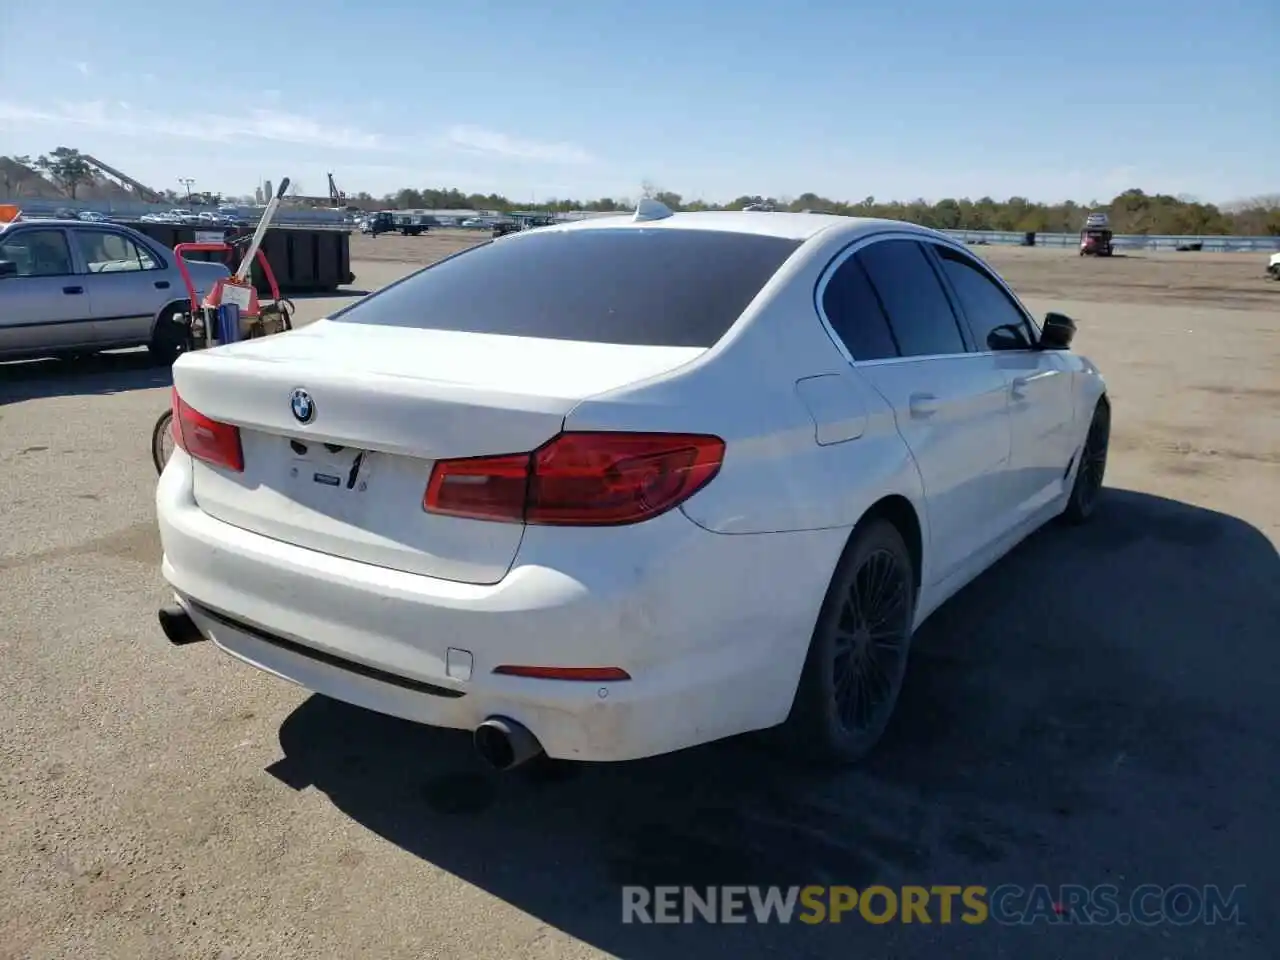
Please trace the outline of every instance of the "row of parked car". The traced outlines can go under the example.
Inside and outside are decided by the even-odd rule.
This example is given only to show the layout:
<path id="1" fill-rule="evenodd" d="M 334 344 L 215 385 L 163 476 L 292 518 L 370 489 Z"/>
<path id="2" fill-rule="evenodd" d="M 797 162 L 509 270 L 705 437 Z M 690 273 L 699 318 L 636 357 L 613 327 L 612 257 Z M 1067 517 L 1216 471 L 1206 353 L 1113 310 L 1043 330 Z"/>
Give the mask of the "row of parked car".
<path id="1" fill-rule="evenodd" d="M 135 219 L 142 222 L 215 227 L 228 227 L 245 226 L 246 222 L 234 207 L 224 207 L 215 212 L 207 211 L 197 213 L 185 208 L 177 208 L 157 213 L 150 213 L 137 217 L 119 217 L 92 210 L 75 210 L 68 208 L 60 208 L 53 213 L 53 219 L 101 223 L 109 223 Z"/>
<path id="2" fill-rule="evenodd" d="M 208 211 L 197 213 L 181 207 L 163 212 L 143 215 L 139 218 L 141 222 L 204 226 L 212 228 L 245 226 L 246 222 L 238 213 L 235 208 L 220 208 L 216 213 Z"/>

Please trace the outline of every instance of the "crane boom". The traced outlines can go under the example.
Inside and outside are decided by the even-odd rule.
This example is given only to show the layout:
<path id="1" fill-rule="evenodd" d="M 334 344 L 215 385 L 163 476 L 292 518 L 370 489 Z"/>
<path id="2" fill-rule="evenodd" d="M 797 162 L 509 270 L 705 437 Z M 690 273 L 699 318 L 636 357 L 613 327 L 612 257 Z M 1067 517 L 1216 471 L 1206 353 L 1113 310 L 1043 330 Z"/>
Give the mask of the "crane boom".
<path id="1" fill-rule="evenodd" d="M 148 202 L 163 202 L 165 197 L 114 168 L 87 154 L 81 154 L 81 158 L 91 166 L 113 177 L 132 189 L 135 194 L 141 199 Z"/>
<path id="2" fill-rule="evenodd" d="M 328 179 L 329 197 L 333 207 L 342 207 L 345 203 L 346 195 L 338 189 L 332 172 L 327 174 Z"/>

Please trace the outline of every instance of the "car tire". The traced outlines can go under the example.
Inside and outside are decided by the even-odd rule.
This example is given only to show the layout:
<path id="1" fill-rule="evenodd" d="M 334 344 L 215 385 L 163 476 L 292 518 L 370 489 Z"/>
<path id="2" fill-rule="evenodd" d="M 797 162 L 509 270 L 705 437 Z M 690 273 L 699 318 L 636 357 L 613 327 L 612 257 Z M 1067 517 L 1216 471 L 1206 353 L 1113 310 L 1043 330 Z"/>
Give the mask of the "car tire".
<path id="1" fill-rule="evenodd" d="M 158 364 L 171 365 L 186 348 L 188 335 L 187 325 L 179 319 L 183 312 L 181 305 L 176 304 L 168 307 L 163 311 L 156 323 L 148 349 L 152 359 Z"/>
<path id="2" fill-rule="evenodd" d="M 885 519 L 875 517 L 856 530 L 837 567 L 820 610 L 791 710 L 777 737 L 792 755 L 826 765 L 848 765 L 863 759 L 880 740 L 892 716 L 905 676 L 916 605 L 916 566 L 897 526 Z"/>
<path id="3" fill-rule="evenodd" d="M 1109 402 L 1104 395 L 1095 408 L 1083 448 L 1070 495 L 1061 517 L 1064 522 L 1073 525 L 1078 525 L 1088 522 L 1093 516 L 1103 488 L 1109 445 L 1111 414 Z"/>

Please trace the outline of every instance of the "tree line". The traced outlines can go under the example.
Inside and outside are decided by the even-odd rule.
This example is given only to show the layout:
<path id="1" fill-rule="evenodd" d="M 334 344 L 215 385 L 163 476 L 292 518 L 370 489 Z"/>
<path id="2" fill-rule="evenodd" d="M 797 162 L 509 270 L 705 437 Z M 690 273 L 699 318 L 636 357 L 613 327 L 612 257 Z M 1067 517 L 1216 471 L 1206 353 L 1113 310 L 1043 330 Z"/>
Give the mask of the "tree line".
<path id="1" fill-rule="evenodd" d="M 860 201 L 836 201 L 811 193 L 779 198 L 745 194 L 724 205 L 685 198 L 679 194 L 645 185 L 640 196 L 653 197 L 675 211 L 732 210 L 753 206 L 776 210 L 809 211 L 861 217 L 875 217 L 911 222 L 938 229 L 1073 233 L 1080 230 L 1090 212 L 1106 212 L 1117 234 L 1280 236 L 1280 194 L 1244 201 L 1227 208 L 1185 197 L 1146 193 L 1140 189 L 1130 189 L 1105 202 L 1044 204 L 1018 196 L 999 201 L 993 198 L 898 201 L 885 201 L 869 196 Z M 407 188 L 381 198 L 382 204 L 399 209 L 469 209 L 508 212 L 519 210 L 547 212 L 623 211 L 635 208 L 634 200 L 608 197 L 588 201 L 551 199 L 540 202 L 514 202 L 500 194 L 468 194 L 453 188 L 420 190 Z M 359 194 L 357 200 L 374 200 L 367 194 Z"/>
<path id="2" fill-rule="evenodd" d="M 1107 212 L 1113 231 L 1120 234 L 1280 236 L 1280 194 L 1255 198 L 1226 207 L 1200 202 L 1191 197 L 1149 194 L 1140 189 L 1128 189 L 1106 202 L 1046 204 L 1015 196 L 1002 201 L 991 198 L 899 201 L 883 201 L 871 196 L 859 201 L 836 201 L 810 192 L 794 197 L 741 196 L 724 205 L 689 198 L 647 182 L 641 185 L 640 196 L 655 198 L 676 211 L 739 209 L 750 206 L 779 210 L 808 211 L 907 221 L 938 229 L 1020 231 L 1071 233 L 1081 229 L 1089 212 Z M 366 192 L 352 198 L 365 206 L 376 202 L 395 209 L 464 209 L 509 212 L 523 210 L 551 213 L 624 211 L 635 208 L 633 199 L 604 197 L 592 200 L 546 199 L 541 202 L 518 202 L 496 193 L 466 193 L 454 188 L 402 189 L 377 200 Z M 78 150 L 60 146 L 46 155 L 11 157 L 17 163 L 39 171 L 74 198 L 78 187 L 91 180 L 94 172 Z M 197 198 L 215 202 L 216 195 L 207 194 Z M 6 195 L 13 185 L 3 182 Z M 171 190 L 164 195 L 178 199 Z M 7 168 L 0 173 L 8 181 Z"/>

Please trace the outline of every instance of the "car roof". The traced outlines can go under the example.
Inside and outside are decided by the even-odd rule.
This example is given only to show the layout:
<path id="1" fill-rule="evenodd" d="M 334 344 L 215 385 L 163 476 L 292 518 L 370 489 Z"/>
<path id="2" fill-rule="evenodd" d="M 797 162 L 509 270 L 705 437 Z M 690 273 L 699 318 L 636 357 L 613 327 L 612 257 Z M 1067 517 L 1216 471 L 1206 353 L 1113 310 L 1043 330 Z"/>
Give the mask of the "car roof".
<path id="1" fill-rule="evenodd" d="M 0 233 L 12 228 L 21 226 L 34 225 L 46 227 L 65 227 L 73 225 L 81 225 L 86 222 L 78 219 L 62 218 L 35 218 L 27 219 L 23 218 L 6 223 L 0 225 Z"/>
<path id="2" fill-rule="evenodd" d="M 890 229 L 911 231 L 933 236 L 936 232 L 905 222 L 824 214 L 754 211 L 698 211 L 674 213 L 661 218 L 636 221 L 632 214 L 624 213 L 614 217 L 598 217 L 558 223 L 548 227 L 539 228 L 536 232 L 559 230 L 573 231 L 628 228 L 683 229 L 731 232 L 805 241 L 823 233 L 844 235 L 851 239 L 857 235 Z M 512 236 L 525 237 L 535 233 L 531 232 Z"/>
<path id="3" fill-rule="evenodd" d="M 134 233 L 139 232 L 127 224 L 109 220 L 103 221 L 88 221 L 79 219 L 61 218 L 32 218 L 30 219 L 20 219 L 0 224 L 0 235 L 11 229 L 24 226 L 31 226 L 51 228 L 80 227 L 109 227 L 123 230 Z"/>

